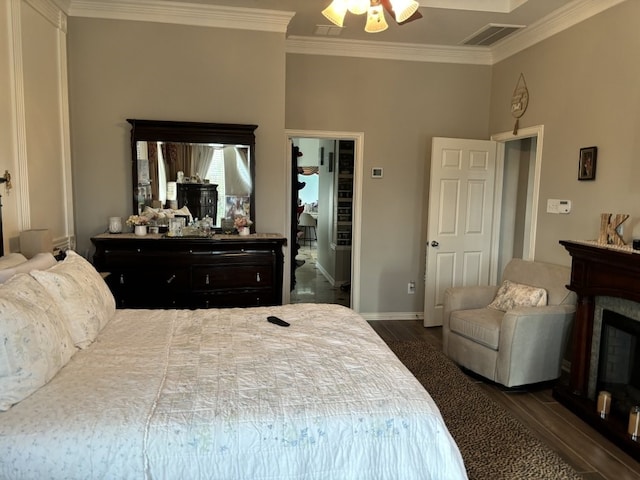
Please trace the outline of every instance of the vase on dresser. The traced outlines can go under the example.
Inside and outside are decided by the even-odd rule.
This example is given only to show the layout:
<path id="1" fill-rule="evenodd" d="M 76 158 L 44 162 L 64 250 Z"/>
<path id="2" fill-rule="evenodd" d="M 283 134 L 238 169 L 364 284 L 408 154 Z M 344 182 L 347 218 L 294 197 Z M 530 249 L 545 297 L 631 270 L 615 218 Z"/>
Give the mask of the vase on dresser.
<path id="1" fill-rule="evenodd" d="M 147 225 L 135 225 L 134 227 L 134 231 L 135 235 L 141 236 L 145 236 L 147 233 Z"/>
<path id="2" fill-rule="evenodd" d="M 112 233 L 121 233 L 122 231 L 122 218 L 120 217 L 109 217 L 109 232 Z"/>

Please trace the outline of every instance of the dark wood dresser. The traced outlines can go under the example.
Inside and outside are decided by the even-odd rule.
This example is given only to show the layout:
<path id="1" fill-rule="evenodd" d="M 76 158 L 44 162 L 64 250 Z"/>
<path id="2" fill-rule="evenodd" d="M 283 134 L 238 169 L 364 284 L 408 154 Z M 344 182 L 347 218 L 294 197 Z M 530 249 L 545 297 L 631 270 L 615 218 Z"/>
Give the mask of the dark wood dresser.
<path id="1" fill-rule="evenodd" d="M 217 203 L 218 199 L 217 192 L 217 185 L 213 184 L 177 183 L 177 200 L 178 208 L 187 207 L 194 218 L 202 219 L 208 216 L 215 221 L 217 218 Z"/>
<path id="2" fill-rule="evenodd" d="M 272 234 L 253 234 L 248 236 L 228 235 L 216 235 L 212 238 L 167 238 L 160 234 L 141 236 L 126 233 L 120 234 L 104 233 L 91 238 L 95 248 L 93 263 L 98 271 L 108 273 L 106 281 L 114 295 L 118 308 L 185 308 L 240 307 L 278 305 L 282 304 L 283 255 L 282 248 L 286 241 L 283 236 Z"/>

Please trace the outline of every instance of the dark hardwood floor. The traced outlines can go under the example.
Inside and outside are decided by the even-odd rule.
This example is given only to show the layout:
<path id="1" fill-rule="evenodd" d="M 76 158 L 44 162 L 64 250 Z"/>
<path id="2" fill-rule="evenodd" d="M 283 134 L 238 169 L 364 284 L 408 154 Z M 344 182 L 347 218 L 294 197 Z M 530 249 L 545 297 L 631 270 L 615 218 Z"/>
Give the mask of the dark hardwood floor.
<path id="1" fill-rule="evenodd" d="M 508 389 L 474 376 L 470 377 L 481 387 L 490 398 L 501 404 L 532 431 L 538 438 L 556 452 L 569 464 L 587 480 L 640 480 L 640 464 L 556 401 L 551 395 L 551 386 L 543 386 L 532 389 Z M 395 321 L 390 319 L 369 322 L 383 340 L 411 341 L 420 339 L 442 349 L 441 327 L 424 328 L 420 320 Z"/>

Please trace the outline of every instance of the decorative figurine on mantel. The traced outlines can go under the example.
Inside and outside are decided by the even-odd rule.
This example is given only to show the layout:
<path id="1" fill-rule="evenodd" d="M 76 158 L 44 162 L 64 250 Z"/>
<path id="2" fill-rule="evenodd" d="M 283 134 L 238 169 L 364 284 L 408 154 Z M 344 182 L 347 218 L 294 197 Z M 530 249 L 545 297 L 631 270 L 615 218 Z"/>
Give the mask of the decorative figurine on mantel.
<path id="1" fill-rule="evenodd" d="M 604 245 L 611 245 L 624 246 L 625 242 L 620 235 L 617 230 L 620 225 L 629 218 L 629 214 L 620 214 L 602 213 L 601 216 L 600 232 L 599 234 L 598 243 Z"/>

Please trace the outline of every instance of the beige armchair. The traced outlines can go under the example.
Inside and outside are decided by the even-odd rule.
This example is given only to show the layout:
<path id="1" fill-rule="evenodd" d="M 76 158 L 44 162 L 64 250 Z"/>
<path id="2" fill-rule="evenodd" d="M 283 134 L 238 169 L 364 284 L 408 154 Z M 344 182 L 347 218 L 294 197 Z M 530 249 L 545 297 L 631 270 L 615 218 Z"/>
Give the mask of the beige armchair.
<path id="1" fill-rule="evenodd" d="M 565 287 L 570 282 L 570 268 L 562 266 L 514 259 L 504 268 L 503 279 L 523 285 L 543 288 L 546 292 L 547 300 L 545 306 L 520 306 L 502 311 L 488 307 L 496 296 L 500 286 L 477 286 L 448 288 L 444 295 L 443 318 L 443 352 L 459 365 L 493 381 L 511 387 L 556 379 L 560 376 L 562 360 L 575 311 L 576 295 Z"/>

